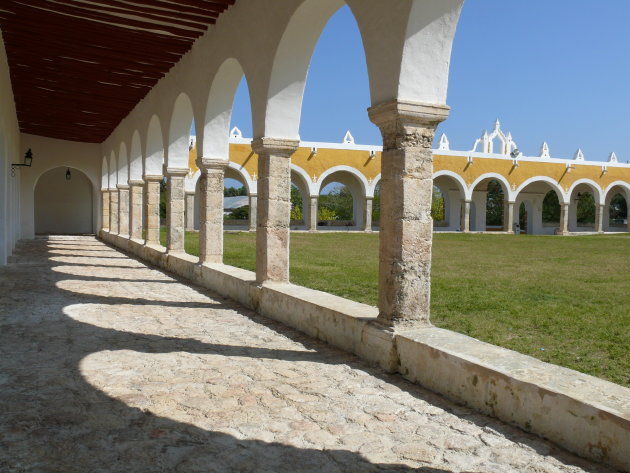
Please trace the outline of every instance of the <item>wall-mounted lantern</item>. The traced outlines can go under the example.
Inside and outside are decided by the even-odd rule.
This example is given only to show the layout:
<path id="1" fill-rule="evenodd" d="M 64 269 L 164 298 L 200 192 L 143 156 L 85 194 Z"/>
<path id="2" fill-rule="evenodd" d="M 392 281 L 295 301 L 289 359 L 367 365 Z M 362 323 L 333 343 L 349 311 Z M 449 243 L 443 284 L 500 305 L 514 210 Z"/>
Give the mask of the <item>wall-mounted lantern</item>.
<path id="1" fill-rule="evenodd" d="M 65 179 L 68 181 L 70 181 L 72 176 L 71 177 L 71 172 L 69 168 L 67 168 L 67 170 L 65 174 Z"/>
<path id="2" fill-rule="evenodd" d="M 24 163 L 12 163 L 11 166 L 11 174 L 13 178 L 15 175 L 15 168 L 24 166 L 25 167 L 31 167 L 33 158 L 32 152 L 30 148 L 29 148 L 25 154 L 24 159 Z"/>

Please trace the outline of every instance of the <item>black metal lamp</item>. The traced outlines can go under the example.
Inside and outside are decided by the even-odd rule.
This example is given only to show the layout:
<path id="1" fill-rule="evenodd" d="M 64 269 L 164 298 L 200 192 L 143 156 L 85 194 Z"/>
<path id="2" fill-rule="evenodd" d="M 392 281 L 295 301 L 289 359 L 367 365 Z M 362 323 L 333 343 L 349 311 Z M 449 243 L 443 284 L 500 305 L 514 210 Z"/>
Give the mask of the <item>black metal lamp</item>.
<path id="1" fill-rule="evenodd" d="M 71 180 L 71 172 L 69 168 L 67 168 L 67 170 L 65 174 L 65 178 L 67 181 Z"/>
<path id="2" fill-rule="evenodd" d="M 24 163 L 12 163 L 11 166 L 11 173 L 14 178 L 15 175 L 15 168 L 18 167 L 31 167 L 33 159 L 33 157 L 31 149 L 29 148 L 25 154 L 24 159 Z"/>

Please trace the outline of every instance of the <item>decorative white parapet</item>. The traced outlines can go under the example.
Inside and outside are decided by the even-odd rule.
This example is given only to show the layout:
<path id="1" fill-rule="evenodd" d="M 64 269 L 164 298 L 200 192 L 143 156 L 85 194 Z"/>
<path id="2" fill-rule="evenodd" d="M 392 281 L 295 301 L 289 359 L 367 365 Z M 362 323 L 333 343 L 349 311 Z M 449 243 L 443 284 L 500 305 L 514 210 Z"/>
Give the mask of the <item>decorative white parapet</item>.
<path id="1" fill-rule="evenodd" d="M 618 163 L 618 159 L 615 152 L 612 152 L 609 157 L 608 160 L 609 163 Z"/>
<path id="2" fill-rule="evenodd" d="M 239 128 L 235 126 L 230 132 L 230 138 L 235 139 L 242 139 L 243 137 L 242 132 Z"/>
<path id="3" fill-rule="evenodd" d="M 584 153 L 583 153 L 581 149 L 578 149 L 575 154 L 574 156 L 574 160 L 577 161 L 584 161 L 585 159 Z"/>
<path id="4" fill-rule="evenodd" d="M 439 143 L 439 150 L 448 151 L 450 150 L 450 144 L 446 134 L 443 133 L 440 138 Z"/>
<path id="5" fill-rule="evenodd" d="M 545 140 L 542 145 L 540 151 L 540 158 L 551 158 L 550 153 L 550 149 L 548 144 Z"/>
<path id="6" fill-rule="evenodd" d="M 345 135 L 343 139 L 342 143 L 347 144 L 355 144 L 355 140 L 353 136 L 349 130 L 348 130 Z"/>

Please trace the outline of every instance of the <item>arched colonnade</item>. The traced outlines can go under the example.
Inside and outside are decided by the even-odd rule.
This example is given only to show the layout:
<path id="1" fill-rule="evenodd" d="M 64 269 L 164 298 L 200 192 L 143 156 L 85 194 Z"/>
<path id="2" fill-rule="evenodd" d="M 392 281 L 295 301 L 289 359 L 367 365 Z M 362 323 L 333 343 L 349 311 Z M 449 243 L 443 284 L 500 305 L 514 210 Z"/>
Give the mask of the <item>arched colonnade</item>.
<path id="1" fill-rule="evenodd" d="M 382 131 L 386 154 L 393 156 L 382 169 L 381 193 L 390 206 L 381 223 L 381 232 L 389 244 L 381 246 L 380 318 L 384 324 L 394 325 L 399 321 L 428 320 L 431 229 L 423 207 L 430 206 L 431 170 L 426 166 L 412 179 L 406 171 L 421 162 L 430 162 L 431 145 L 437 125 L 447 118 L 446 93 L 452 43 L 463 0 L 382 2 L 378 0 L 286 0 L 280 8 L 268 8 L 268 2 L 252 2 L 230 8 L 194 45 L 190 51 L 161 79 L 103 143 L 102 217 L 104 234 L 142 241 L 148 246 L 159 246 L 159 188 L 166 176 L 167 195 L 166 254 L 183 253 L 186 210 L 186 192 L 195 193 L 185 182 L 191 171 L 189 156 L 191 122 L 195 127 L 196 144 L 194 162 L 199 169 L 200 264 L 222 263 L 223 247 L 223 185 L 231 151 L 228 139 L 234 93 L 243 76 L 247 79 L 251 104 L 254 138 L 249 145 L 258 158 L 255 180 L 256 209 L 256 279 L 260 285 L 268 281 L 284 282 L 289 280 L 289 225 L 292 158 L 298 149 L 301 105 L 310 60 L 319 36 L 331 16 L 341 7 L 348 4 L 358 24 L 364 46 L 370 86 L 371 107 L 368 116 Z M 413 279 L 425 281 L 412 287 L 404 282 Z M 341 171 L 331 179 L 349 178 Z M 427 201 L 409 197 L 420 192 Z M 354 193 L 366 192 L 357 186 Z M 413 134 L 414 140 L 403 139 Z"/>

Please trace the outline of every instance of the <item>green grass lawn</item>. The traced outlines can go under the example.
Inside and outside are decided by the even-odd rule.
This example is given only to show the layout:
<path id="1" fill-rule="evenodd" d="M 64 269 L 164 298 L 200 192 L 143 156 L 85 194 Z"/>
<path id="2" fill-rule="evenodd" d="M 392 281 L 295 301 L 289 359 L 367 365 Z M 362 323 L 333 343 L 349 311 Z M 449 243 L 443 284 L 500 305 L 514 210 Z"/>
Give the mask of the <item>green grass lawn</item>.
<path id="1" fill-rule="evenodd" d="M 432 281 L 432 322 L 437 326 L 449 329 L 547 361 L 607 379 L 623 385 L 630 385 L 630 235 L 560 237 L 459 234 L 436 234 L 434 238 Z M 377 304 L 378 234 L 339 233 L 294 233 L 291 237 L 291 279 L 293 283 L 339 295 L 357 301 L 373 305 Z M 255 269 L 255 235 L 251 233 L 225 233 L 225 263 L 251 270 Z M 189 232 L 186 239 L 186 252 L 198 255 L 198 234 Z"/>

